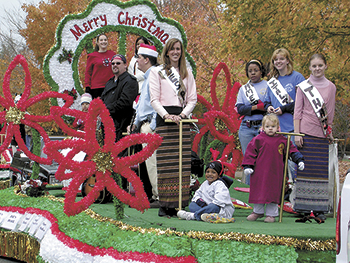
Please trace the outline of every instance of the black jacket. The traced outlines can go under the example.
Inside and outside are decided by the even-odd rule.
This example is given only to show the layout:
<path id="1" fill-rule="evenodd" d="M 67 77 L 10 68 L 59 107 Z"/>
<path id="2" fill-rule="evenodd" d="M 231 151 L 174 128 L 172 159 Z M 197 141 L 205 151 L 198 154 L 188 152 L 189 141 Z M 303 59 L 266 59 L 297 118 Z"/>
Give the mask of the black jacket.
<path id="1" fill-rule="evenodd" d="M 125 72 L 119 76 L 116 82 L 114 81 L 114 77 L 107 82 L 103 92 L 101 98 L 104 103 L 109 111 L 114 123 L 116 131 L 116 142 L 122 137 L 122 132 L 125 132 L 127 127 L 130 123 L 134 113 L 133 104 L 138 94 L 138 83 L 135 77 L 131 75 L 127 72 Z"/>

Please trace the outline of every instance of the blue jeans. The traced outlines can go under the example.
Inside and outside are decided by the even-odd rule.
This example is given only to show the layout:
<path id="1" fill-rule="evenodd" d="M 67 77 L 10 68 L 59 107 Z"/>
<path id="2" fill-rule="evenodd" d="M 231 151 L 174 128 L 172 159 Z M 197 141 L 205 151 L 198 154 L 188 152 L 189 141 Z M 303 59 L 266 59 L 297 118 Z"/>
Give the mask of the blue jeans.
<path id="1" fill-rule="evenodd" d="M 28 135 L 24 136 L 26 137 L 26 143 L 25 141 L 26 146 L 30 152 L 31 149 L 31 146 L 32 136 Z"/>
<path id="2" fill-rule="evenodd" d="M 191 202 L 189 206 L 190 213 L 191 212 L 193 212 L 196 219 L 196 220 L 201 221 L 201 215 L 205 213 L 219 213 L 220 211 L 220 206 L 219 206 L 215 204 L 211 203 L 204 207 L 201 207 L 194 202 Z"/>
<path id="3" fill-rule="evenodd" d="M 246 124 L 246 123 L 242 121 L 242 122 L 239 129 L 239 138 L 243 155 L 244 155 L 247 147 L 249 143 L 253 138 L 259 134 L 259 131 L 261 127 L 261 125 L 252 125 L 249 129 Z M 248 185 L 250 185 L 250 175 L 249 175 L 245 177 L 246 179 L 244 183 Z"/>

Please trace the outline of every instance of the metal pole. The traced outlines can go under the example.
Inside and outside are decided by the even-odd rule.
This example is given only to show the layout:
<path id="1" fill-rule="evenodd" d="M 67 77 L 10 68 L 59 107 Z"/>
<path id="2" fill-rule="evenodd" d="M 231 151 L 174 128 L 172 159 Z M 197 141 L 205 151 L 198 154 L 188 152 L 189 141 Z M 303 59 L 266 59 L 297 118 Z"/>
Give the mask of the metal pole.
<path id="1" fill-rule="evenodd" d="M 284 204 L 285 186 L 286 182 L 286 178 L 288 170 L 288 161 L 290 145 L 290 140 L 291 136 L 304 136 L 304 134 L 293 133 L 277 132 L 277 134 L 287 135 L 287 144 L 285 160 L 284 171 L 282 187 L 281 202 L 280 207 L 279 222 L 282 222 L 283 208 Z"/>
<path id="2" fill-rule="evenodd" d="M 182 210 L 182 131 L 183 125 L 181 120 L 180 119 L 179 126 L 179 210 Z"/>

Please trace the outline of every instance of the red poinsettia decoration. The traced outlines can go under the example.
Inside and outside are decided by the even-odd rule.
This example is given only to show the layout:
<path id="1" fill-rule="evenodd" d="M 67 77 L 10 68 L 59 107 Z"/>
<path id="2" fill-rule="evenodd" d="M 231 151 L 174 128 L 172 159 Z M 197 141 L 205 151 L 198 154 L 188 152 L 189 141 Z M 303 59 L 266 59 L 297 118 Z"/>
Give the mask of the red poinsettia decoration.
<path id="1" fill-rule="evenodd" d="M 43 164 L 51 164 L 52 160 L 49 158 L 42 158 L 31 153 L 27 148 L 21 136 L 19 125 L 23 124 L 36 129 L 40 134 L 46 144 L 49 140 L 49 137 L 43 128 L 37 122 L 48 122 L 53 120 L 52 115 L 31 115 L 27 113 L 27 109 L 34 104 L 40 101 L 51 98 L 61 98 L 66 101 L 63 107 L 67 108 L 72 105 L 73 99 L 71 96 L 52 91 L 42 93 L 29 99 L 31 92 L 31 87 L 32 85 L 31 78 L 26 59 L 21 55 L 17 55 L 10 64 L 5 74 L 3 84 L 3 89 L 4 97 L 0 96 L 0 105 L 4 107 L 4 111 L 0 112 L 0 123 L 4 124 L 3 131 L 6 131 L 6 135 L 2 145 L 0 147 L 0 153 L 7 149 L 14 135 L 14 137 L 19 147 L 30 159 Z M 10 91 L 10 80 L 13 69 L 20 64 L 21 64 L 25 72 L 25 87 L 20 99 L 16 104 L 13 98 Z"/>
<path id="2" fill-rule="evenodd" d="M 64 212 L 69 216 L 75 215 L 88 208 L 99 196 L 100 192 L 105 188 L 122 202 L 129 205 L 137 210 L 142 211 L 149 208 L 149 203 L 143 188 L 143 184 L 137 175 L 129 167 L 142 162 L 152 155 L 152 154 L 160 145 L 162 141 L 161 137 L 156 134 L 135 134 L 127 136 L 115 143 L 115 129 L 113 121 L 108 111 L 103 102 L 99 99 L 94 99 L 91 103 L 86 118 L 85 132 L 83 138 L 68 139 L 61 141 L 54 141 L 50 142 L 45 145 L 44 152 L 59 163 L 58 169 L 55 175 L 58 180 L 63 180 L 72 179 L 65 196 Z M 88 178 L 95 174 L 96 176 L 96 183 L 91 192 L 80 201 L 75 202 L 81 184 Z M 135 197 L 120 188 L 111 176 L 112 172 L 122 175 L 132 184 L 136 191 Z M 133 155 L 125 157 L 120 157 L 119 154 L 132 145 L 143 143 L 149 144 L 143 150 Z M 104 145 L 100 147 L 96 138 L 96 124 L 98 116 L 100 117 L 104 127 L 105 138 Z M 56 107 L 52 107 L 52 112 L 58 119 L 63 114 L 68 114 L 73 115 L 77 113 L 72 110 Z M 85 161 L 80 162 L 72 160 L 80 151 L 86 153 Z M 67 148 L 71 149 L 65 157 L 60 151 Z"/>
<path id="3" fill-rule="evenodd" d="M 194 137 L 193 150 L 198 153 L 198 147 L 203 135 L 209 131 L 214 137 L 214 138 L 223 142 L 227 145 L 226 146 L 223 151 L 219 160 L 224 163 L 227 168 L 227 175 L 234 177 L 237 165 L 241 162 L 242 156 L 241 150 L 235 148 L 240 144 L 237 143 L 238 137 L 238 131 L 240 124 L 239 115 L 235 109 L 236 98 L 239 89 L 241 85 L 237 82 L 231 87 L 231 83 L 229 70 L 226 64 L 221 62 L 214 70 L 213 77 L 210 84 L 211 90 L 211 96 L 213 104 L 209 102 L 202 96 L 198 94 L 198 101 L 204 105 L 208 110 L 202 117 L 198 118 L 198 124 L 203 126 L 198 134 Z M 227 90 L 224 102 L 221 108 L 216 93 L 216 81 L 221 70 L 225 72 Z M 232 152 L 232 161 L 228 161 L 228 157 Z"/>

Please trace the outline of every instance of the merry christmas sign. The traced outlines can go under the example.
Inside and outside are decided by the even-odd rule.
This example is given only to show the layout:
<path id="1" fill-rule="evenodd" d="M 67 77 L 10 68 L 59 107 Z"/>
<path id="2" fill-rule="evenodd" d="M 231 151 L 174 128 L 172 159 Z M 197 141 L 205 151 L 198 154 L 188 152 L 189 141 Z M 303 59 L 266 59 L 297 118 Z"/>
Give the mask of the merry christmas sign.
<path id="1" fill-rule="evenodd" d="M 177 21 L 162 17 L 153 3 L 145 0 L 136 0 L 123 3 L 115 0 L 93 0 L 84 12 L 80 14 L 70 14 L 63 18 L 58 27 L 56 33 L 56 41 L 55 45 L 48 53 L 44 62 L 44 74 L 45 78 L 54 91 L 63 92 L 75 88 L 81 95 L 84 91 L 80 82 L 78 64 L 80 55 L 93 38 L 102 33 L 112 32 L 119 32 L 119 45 L 117 53 L 121 54 L 125 54 L 126 38 L 126 34 L 134 34 L 146 37 L 151 40 L 160 52 L 167 41 L 172 38 L 177 38 L 182 41 L 186 50 L 187 44 L 187 39 L 183 28 Z M 189 66 L 194 70 L 195 64 L 190 55 L 186 52 L 186 58 Z M 80 100 L 78 96 L 72 108 L 77 108 Z M 53 104 L 57 105 L 57 99 Z"/>

